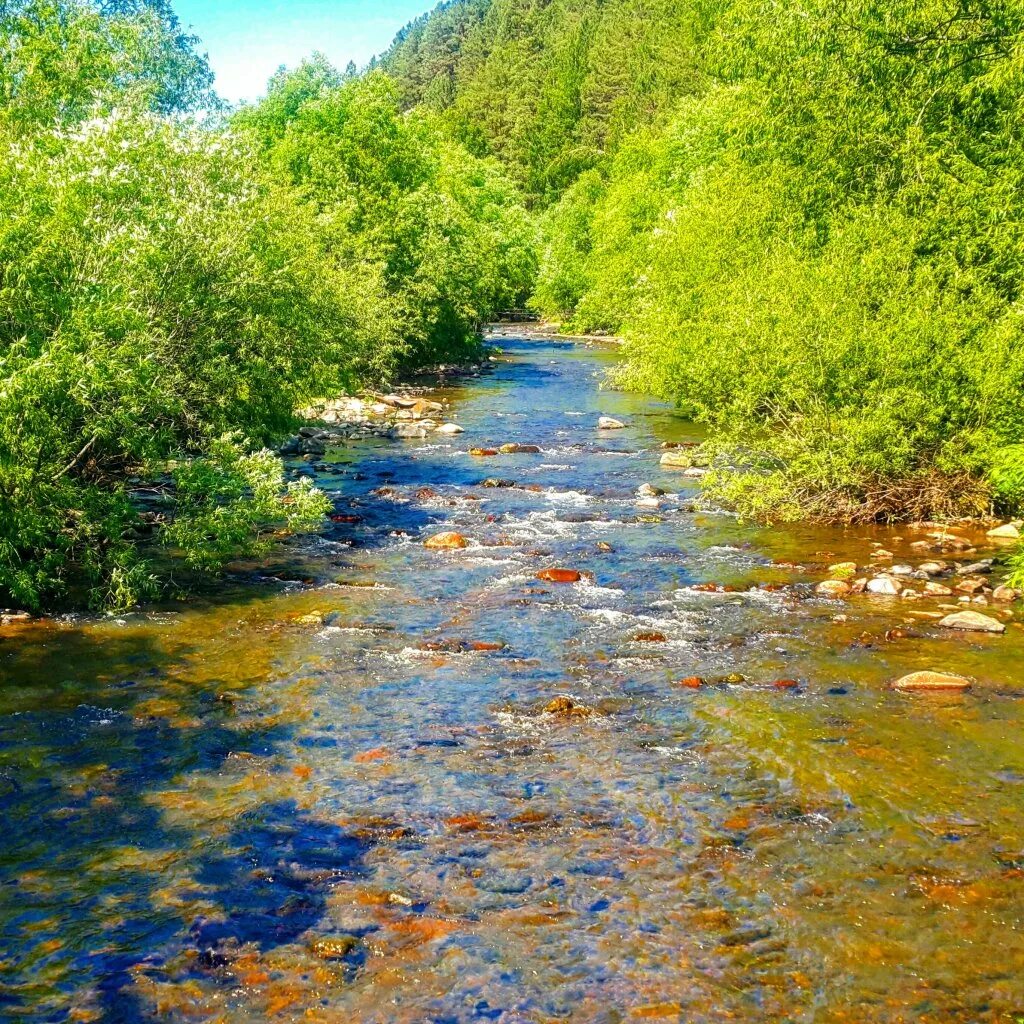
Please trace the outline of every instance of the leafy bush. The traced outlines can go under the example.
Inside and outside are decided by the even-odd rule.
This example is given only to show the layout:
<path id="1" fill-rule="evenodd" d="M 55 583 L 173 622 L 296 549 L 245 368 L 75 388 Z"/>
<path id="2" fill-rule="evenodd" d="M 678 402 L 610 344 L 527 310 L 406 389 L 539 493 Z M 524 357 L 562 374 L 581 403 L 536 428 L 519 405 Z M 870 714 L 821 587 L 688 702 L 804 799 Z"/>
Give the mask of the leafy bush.
<path id="1" fill-rule="evenodd" d="M 158 591 L 168 554 L 196 569 L 214 570 L 234 556 L 259 551 L 276 531 L 309 527 L 323 514 L 326 502 L 306 485 L 286 485 L 280 461 L 262 448 L 293 425 L 293 410 L 317 396 L 336 394 L 439 360 L 452 361 L 477 350 L 477 324 L 527 286 L 533 271 L 533 228 L 513 189 L 494 166 L 471 157 L 424 119 L 402 118 L 387 83 L 375 76 L 358 83 L 318 62 L 273 82 L 267 103 L 224 125 L 187 118 L 187 109 L 207 100 L 208 72 L 164 5 L 121 2 L 104 12 L 83 0 L 20 0 L 0 10 L 0 299 L 0 599 L 31 607 L 83 600 L 97 607 L 124 606 Z M 133 491 L 137 478 L 156 481 L 164 497 L 155 514 L 143 515 Z"/>

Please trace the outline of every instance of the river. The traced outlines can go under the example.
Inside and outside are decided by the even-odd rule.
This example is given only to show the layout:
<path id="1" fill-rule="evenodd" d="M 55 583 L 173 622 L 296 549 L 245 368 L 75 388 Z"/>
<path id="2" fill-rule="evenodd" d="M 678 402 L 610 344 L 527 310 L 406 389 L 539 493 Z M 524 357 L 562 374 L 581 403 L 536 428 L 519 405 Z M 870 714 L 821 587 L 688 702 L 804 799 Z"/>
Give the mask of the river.
<path id="1" fill-rule="evenodd" d="M 261 565 L 238 567 L 214 597 L 113 618 L 75 618 L 8 629 L 0 637 L 0 1019 L 13 1021 L 594 1022 L 1015 1022 L 1024 1016 L 1024 631 L 1013 617 L 1003 637 L 939 631 L 930 604 L 864 596 L 841 603 L 812 596 L 830 563 L 868 560 L 874 543 L 914 560 L 912 530 L 754 527 L 699 504 L 698 482 L 658 466 L 662 443 L 700 440 L 700 432 L 659 402 L 599 388 L 613 349 L 507 336 L 492 372 L 442 392 L 465 434 L 411 441 L 368 440 L 330 451 L 313 472 L 337 504 L 337 520 L 317 538 L 288 542 Z M 901 694 L 889 685 L 903 672 L 948 668 L 977 680 L 963 695 Z M 427 550 L 423 539 L 453 529 L 470 539 L 464 550 Z M 468 449 L 506 443 L 537 445 L 542 451 L 479 458 Z M 550 566 L 584 572 L 576 584 L 537 579 Z M 638 503 L 636 489 L 648 481 L 668 494 Z M 619 417 L 625 429 L 598 431 L 599 415 Z M 517 486 L 482 487 L 485 477 Z"/>

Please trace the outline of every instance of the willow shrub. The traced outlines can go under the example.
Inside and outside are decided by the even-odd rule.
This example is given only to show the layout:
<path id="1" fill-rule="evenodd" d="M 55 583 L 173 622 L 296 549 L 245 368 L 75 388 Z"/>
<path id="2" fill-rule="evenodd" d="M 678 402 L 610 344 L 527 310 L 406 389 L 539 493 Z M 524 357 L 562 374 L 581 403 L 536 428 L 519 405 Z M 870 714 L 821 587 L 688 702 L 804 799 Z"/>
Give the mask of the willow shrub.
<path id="1" fill-rule="evenodd" d="M 207 76 L 162 3 L 95 6 L 79 0 L 21 0 L 0 4 L 0 329 L 0 600 L 34 608 L 84 600 L 97 607 L 122 607 L 158 591 L 176 564 L 211 571 L 235 556 L 262 550 L 277 531 L 313 526 L 328 505 L 308 484 L 287 484 L 281 461 L 265 447 L 293 425 L 293 410 L 315 396 L 336 394 L 438 361 L 460 359 L 477 348 L 477 325 L 496 307 L 524 290 L 533 268 L 533 227 L 497 167 L 470 157 L 424 121 L 401 116 L 386 84 L 375 76 L 359 83 L 319 65 L 272 83 L 261 134 L 247 113 L 225 127 L 185 116 L 206 92 Z"/>
<path id="2" fill-rule="evenodd" d="M 1004 453 L 1024 438 L 1024 367 L 1020 297 L 1024 277 L 1021 14 L 1016 7 L 965 8 L 939 0 L 879 5 L 811 0 L 784 10 L 755 0 L 706 5 L 714 30 L 700 56 L 707 86 L 654 125 L 637 131 L 607 162 L 589 204 L 570 191 L 547 223 L 573 222 L 584 289 L 567 312 L 576 326 L 613 326 L 628 338 L 625 383 L 665 395 L 714 427 L 720 456 L 709 486 L 748 514 L 771 520 L 813 514 L 840 520 L 941 515 L 1020 507 L 1021 497 L 999 470 Z M 559 281 L 563 246 L 548 238 L 540 281 Z M 549 311 L 558 300 L 541 290 L 537 297 Z"/>

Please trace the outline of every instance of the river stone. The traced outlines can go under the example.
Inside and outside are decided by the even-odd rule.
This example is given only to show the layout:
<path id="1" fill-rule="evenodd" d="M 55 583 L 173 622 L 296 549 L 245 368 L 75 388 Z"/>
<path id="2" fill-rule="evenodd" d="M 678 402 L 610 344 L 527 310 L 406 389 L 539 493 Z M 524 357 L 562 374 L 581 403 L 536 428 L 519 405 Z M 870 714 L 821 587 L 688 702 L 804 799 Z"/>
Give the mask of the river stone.
<path id="1" fill-rule="evenodd" d="M 353 935 L 341 935 L 333 937 L 315 940 L 309 945 L 309 949 L 312 954 L 323 959 L 331 960 L 344 958 L 358 946 L 359 940 Z"/>
<path id="2" fill-rule="evenodd" d="M 416 405 L 417 400 L 408 398 L 401 396 L 390 394 L 391 395 L 382 396 L 380 400 L 384 404 L 402 409 L 410 409 Z"/>
<path id="3" fill-rule="evenodd" d="M 935 576 L 940 575 L 947 571 L 948 567 L 948 563 L 939 560 L 922 563 L 919 567 L 919 571 L 923 572 L 929 576 Z"/>
<path id="4" fill-rule="evenodd" d="M 623 422 L 608 416 L 603 416 L 599 418 L 598 425 L 599 429 L 604 429 L 608 430 L 613 429 L 621 429 L 626 426 Z"/>
<path id="5" fill-rule="evenodd" d="M 456 532 L 449 531 L 437 534 L 429 538 L 424 542 L 424 546 L 429 549 L 460 549 L 468 547 L 468 541 L 464 536 Z"/>
<path id="6" fill-rule="evenodd" d="M 685 449 L 676 449 L 663 452 L 659 463 L 664 467 L 671 468 L 688 469 L 694 467 L 694 460 L 691 454 Z"/>
<path id="7" fill-rule="evenodd" d="M 1004 585 L 996 588 L 992 595 L 993 600 L 1002 603 L 1010 603 L 1018 600 L 1020 596 L 1020 592 L 1013 588 Z"/>
<path id="8" fill-rule="evenodd" d="M 842 580 L 827 580 L 818 584 L 815 590 L 817 595 L 829 598 L 838 599 L 844 598 L 850 595 L 852 589 L 849 583 Z"/>
<path id="9" fill-rule="evenodd" d="M 896 681 L 893 685 L 896 690 L 903 691 L 962 691 L 968 689 L 972 686 L 972 681 L 962 676 L 932 671 L 919 671 L 905 676 Z"/>
<path id="10" fill-rule="evenodd" d="M 664 495 L 665 491 L 649 483 L 643 483 L 636 492 L 638 497 L 658 497 Z"/>
<path id="11" fill-rule="evenodd" d="M 536 574 L 536 578 L 547 582 L 558 583 L 574 583 L 578 582 L 582 579 L 582 575 L 579 571 L 570 569 L 554 567 L 542 570 Z"/>
<path id="12" fill-rule="evenodd" d="M 408 422 L 410 423 L 396 423 L 392 430 L 392 435 L 396 438 L 403 438 L 410 439 L 427 437 L 428 428 L 422 424 Z"/>
<path id="13" fill-rule="evenodd" d="M 940 597 L 948 597 L 953 595 L 953 589 L 935 582 L 930 581 L 925 585 L 924 592 L 927 596 Z"/>
<path id="14" fill-rule="evenodd" d="M 450 423 L 444 423 L 436 428 L 436 433 L 446 435 L 456 435 L 464 432 L 464 428 L 457 424 L 448 422 Z"/>
<path id="15" fill-rule="evenodd" d="M 899 583 L 893 579 L 887 576 L 879 576 L 869 581 L 866 588 L 867 592 L 879 596 L 898 596 L 901 592 L 901 587 Z"/>
<path id="16" fill-rule="evenodd" d="M 950 629 L 1001 634 L 1005 632 L 1006 628 L 1005 624 L 989 616 L 973 611 L 962 611 L 950 615 L 939 621 L 939 626 Z"/>
<path id="17" fill-rule="evenodd" d="M 987 536 L 992 539 L 1001 540 L 1017 540 L 1021 538 L 1020 525 L 1015 522 L 1011 522 L 987 532 Z"/>

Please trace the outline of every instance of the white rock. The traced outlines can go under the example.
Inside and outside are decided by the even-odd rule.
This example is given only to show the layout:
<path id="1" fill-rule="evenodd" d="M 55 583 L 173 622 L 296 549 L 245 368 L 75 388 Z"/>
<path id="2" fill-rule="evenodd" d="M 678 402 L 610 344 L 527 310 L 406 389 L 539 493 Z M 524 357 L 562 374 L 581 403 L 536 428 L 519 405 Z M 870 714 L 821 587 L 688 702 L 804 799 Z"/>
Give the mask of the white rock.
<path id="1" fill-rule="evenodd" d="M 625 427 L 625 423 L 611 417 L 603 416 L 599 418 L 598 424 L 598 428 L 607 430 L 616 429 L 621 429 Z"/>
<path id="2" fill-rule="evenodd" d="M 901 586 L 897 581 L 887 576 L 879 576 L 869 581 L 866 588 L 867 592 L 873 594 L 881 596 L 898 596 L 901 592 Z"/>
<path id="3" fill-rule="evenodd" d="M 1005 624 L 989 616 L 973 611 L 963 611 L 949 615 L 940 621 L 939 625 L 944 628 L 966 631 L 984 632 L 998 634 L 1004 633 L 1006 629 Z"/>
<path id="4" fill-rule="evenodd" d="M 1021 532 L 1017 523 L 1011 522 L 987 532 L 987 536 L 992 539 L 1001 540 L 1017 540 L 1021 538 Z"/>
<path id="5" fill-rule="evenodd" d="M 437 427 L 436 433 L 446 435 L 456 435 L 464 432 L 464 428 L 458 424 L 452 423 L 444 423 Z"/>

